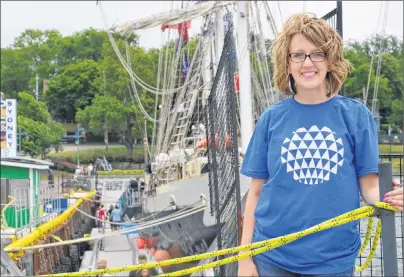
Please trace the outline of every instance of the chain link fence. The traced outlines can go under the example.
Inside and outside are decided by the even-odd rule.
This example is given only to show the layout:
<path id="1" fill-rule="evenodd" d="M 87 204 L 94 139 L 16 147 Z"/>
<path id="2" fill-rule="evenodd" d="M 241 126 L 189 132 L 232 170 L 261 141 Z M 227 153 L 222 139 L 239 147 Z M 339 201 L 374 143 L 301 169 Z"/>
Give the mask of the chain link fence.
<path id="1" fill-rule="evenodd" d="M 239 231 L 241 212 L 239 175 L 238 164 L 237 120 L 236 103 L 236 96 L 234 92 L 234 73 L 235 61 L 233 56 L 234 50 L 234 45 L 232 33 L 234 28 L 230 25 L 225 38 L 222 54 L 213 85 L 206 107 L 206 120 L 208 143 L 208 157 L 210 169 L 209 175 L 209 179 L 211 211 L 216 217 L 217 229 L 217 245 L 219 249 L 234 247 L 238 245 L 240 235 Z M 220 276 L 237 276 L 237 263 L 232 263 L 221 267 L 219 271 Z M 221 259 L 227 257 L 218 257 Z"/>

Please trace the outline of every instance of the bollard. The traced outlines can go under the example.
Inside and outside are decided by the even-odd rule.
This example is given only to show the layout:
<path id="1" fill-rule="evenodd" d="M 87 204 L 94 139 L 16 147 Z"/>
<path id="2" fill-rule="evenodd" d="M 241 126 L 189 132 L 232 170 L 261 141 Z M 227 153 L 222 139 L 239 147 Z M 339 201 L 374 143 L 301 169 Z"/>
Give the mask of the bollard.
<path id="1" fill-rule="evenodd" d="M 381 209 L 380 211 L 380 215 L 382 222 L 382 232 L 381 236 L 383 247 L 382 246 L 383 260 L 383 264 L 384 276 L 398 276 L 398 270 L 397 247 L 396 237 L 395 218 L 395 213 L 392 211 Z M 392 162 L 380 162 L 379 165 L 379 187 L 381 202 L 385 194 L 386 193 L 392 190 Z"/>

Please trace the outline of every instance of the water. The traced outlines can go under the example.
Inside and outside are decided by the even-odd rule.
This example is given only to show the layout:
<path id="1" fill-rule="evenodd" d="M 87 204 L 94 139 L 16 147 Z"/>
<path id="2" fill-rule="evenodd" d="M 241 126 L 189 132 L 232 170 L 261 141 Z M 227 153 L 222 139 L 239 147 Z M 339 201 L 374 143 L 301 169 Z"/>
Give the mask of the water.
<path id="1" fill-rule="evenodd" d="M 397 247 L 398 269 L 398 276 L 404 276 L 403 265 L 403 218 L 403 213 L 396 213 L 395 219 L 396 223 L 396 239 Z M 381 242 L 378 246 L 374 257 L 371 263 L 367 269 L 360 273 L 356 273 L 355 276 L 383 276 L 382 259 L 381 260 L 382 255 Z M 357 258 L 356 264 L 360 265 L 364 263 L 371 247 L 373 240 L 373 235 L 368 246 L 362 254 L 361 258 Z M 366 231 L 367 225 L 367 219 L 363 219 L 360 223 L 360 231 L 363 242 Z M 374 220 L 374 225 L 372 234 L 374 234 L 376 228 L 377 220 Z"/>

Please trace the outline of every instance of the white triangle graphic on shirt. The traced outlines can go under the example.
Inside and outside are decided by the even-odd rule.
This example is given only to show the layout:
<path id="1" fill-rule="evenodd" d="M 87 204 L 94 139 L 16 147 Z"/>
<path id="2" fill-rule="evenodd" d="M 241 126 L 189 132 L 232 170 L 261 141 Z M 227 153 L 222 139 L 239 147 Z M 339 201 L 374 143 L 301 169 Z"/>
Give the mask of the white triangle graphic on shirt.
<path id="1" fill-rule="evenodd" d="M 300 168 L 299 163 L 297 162 L 295 162 L 294 166 L 294 170 L 299 170 Z"/>
<path id="2" fill-rule="evenodd" d="M 313 178 L 317 178 L 318 177 L 317 174 L 317 170 L 314 170 L 312 177 Z"/>
<path id="3" fill-rule="evenodd" d="M 331 150 L 335 152 L 337 152 L 338 151 L 336 142 L 335 142 L 331 144 L 329 148 L 329 150 Z"/>
<path id="4" fill-rule="evenodd" d="M 289 138 L 285 138 L 283 142 L 284 145 L 285 143 L 290 142 L 290 139 Z"/>
<path id="5" fill-rule="evenodd" d="M 312 156 L 309 150 L 306 150 L 304 157 L 305 158 L 312 158 Z"/>
<path id="6" fill-rule="evenodd" d="M 313 132 L 320 131 L 316 125 L 313 125 L 309 130 L 309 132 Z"/>
<path id="7" fill-rule="evenodd" d="M 322 160 L 319 160 L 319 161 L 316 167 L 318 169 L 323 169 Z"/>
<path id="8" fill-rule="evenodd" d="M 301 154 L 300 150 L 297 150 L 296 156 L 296 160 L 301 159 L 303 159 L 303 155 Z"/>
<path id="9" fill-rule="evenodd" d="M 334 135 L 332 133 L 328 135 L 325 139 L 326 140 L 335 141 Z"/>
<path id="10" fill-rule="evenodd" d="M 303 160 L 301 167 L 303 169 L 308 168 L 308 166 L 305 160 Z"/>
<path id="11" fill-rule="evenodd" d="M 281 162 L 284 163 L 286 162 L 286 159 L 282 157 L 281 158 Z"/>
<path id="12" fill-rule="evenodd" d="M 290 142 L 289 146 L 289 150 L 293 150 L 297 149 L 297 146 L 292 142 Z"/>
<path id="13" fill-rule="evenodd" d="M 330 171 L 330 162 L 328 161 L 323 168 L 325 170 Z"/>
<path id="14" fill-rule="evenodd" d="M 332 133 L 332 132 L 328 127 L 324 126 L 321 130 L 322 131 Z"/>
<path id="15" fill-rule="evenodd" d="M 302 140 L 298 134 L 296 133 L 295 133 L 292 138 L 292 141 Z"/>
<path id="16" fill-rule="evenodd" d="M 294 180 L 299 180 L 299 177 L 295 171 L 294 170 L 293 175 Z"/>
<path id="17" fill-rule="evenodd" d="M 324 170 L 321 170 L 319 176 L 318 174 L 318 178 L 322 180 L 323 178 L 324 180 L 323 171 Z"/>
<path id="18" fill-rule="evenodd" d="M 313 140 L 312 135 L 311 137 L 310 133 L 306 133 L 304 137 L 303 136 L 303 140 Z"/>
<path id="19" fill-rule="evenodd" d="M 307 132 L 307 129 L 303 127 L 298 129 L 297 128 L 296 132 Z"/>
<path id="20" fill-rule="evenodd" d="M 340 138 L 336 140 L 336 142 L 342 145 L 343 145 L 342 139 Z"/>
<path id="21" fill-rule="evenodd" d="M 309 168 L 316 168 L 315 164 L 313 159 L 312 158 L 309 164 Z"/>
<path id="22" fill-rule="evenodd" d="M 322 141 L 322 142 L 318 148 L 319 149 L 327 149 L 327 145 L 326 145 L 325 141 Z"/>
<path id="23" fill-rule="evenodd" d="M 301 149 L 307 149 L 308 148 L 306 144 L 305 145 L 304 141 L 301 141 L 298 148 Z"/>
<path id="24" fill-rule="evenodd" d="M 320 158 L 328 160 L 331 158 L 329 158 L 329 154 L 328 151 L 325 151 L 322 157 Z"/>
<path id="25" fill-rule="evenodd" d="M 330 177 L 330 173 L 329 172 L 325 175 L 324 180 L 328 181 Z"/>
<path id="26" fill-rule="evenodd" d="M 329 160 L 336 163 L 338 163 L 338 154 L 337 153 Z"/>
<path id="27" fill-rule="evenodd" d="M 309 149 L 317 149 L 317 146 L 315 142 L 313 140 L 309 146 Z"/>
<path id="28" fill-rule="evenodd" d="M 282 146 L 281 150 L 281 154 L 283 154 L 288 151 L 285 147 Z"/>
<path id="29" fill-rule="evenodd" d="M 293 171 L 293 169 L 289 163 L 287 163 L 287 172 L 289 172 Z"/>
<path id="30" fill-rule="evenodd" d="M 321 132 L 319 132 L 314 139 L 315 140 L 324 140 L 324 138 Z"/>
<path id="31" fill-rule="evenodd" d="M 287 161 L 289 161 L 294 160 L 294 159 L 293 155 L 289 152 L 288 151 L 287 157 Z"/>
<path id="32" fill-rule="evenodd" d="M 337 171 L 338 165 L 335 165 L 331 170 L 332 173 L 337 174 Z"/>
<path id="33" fill-rule="evenodd" d="M 316 151 L 313 156 L 313 158 L 321 158 L 319 150 L 316 150 Z"/>
<path id="34" fill-rule="evenodd" d="M 344 165 L 343 164 L 343 160 L 339 161 L 337 164 L 340 166 Z"/>
<path id="35" fill-rule="evenodd" d="M 305 176 L 303 172 L 303 169 L 302 171 L 301 169 L 299 178 L 300 180 L 305 178 Z"/>

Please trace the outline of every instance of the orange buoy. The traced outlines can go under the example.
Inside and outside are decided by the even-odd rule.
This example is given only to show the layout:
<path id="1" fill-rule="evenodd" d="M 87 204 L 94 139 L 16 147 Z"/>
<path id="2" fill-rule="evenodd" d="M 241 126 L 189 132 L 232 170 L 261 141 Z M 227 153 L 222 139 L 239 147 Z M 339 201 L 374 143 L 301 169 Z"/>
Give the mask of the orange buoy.
<path id="1" fill-rule="evenodd" d="M 170 253 L 173 259 L 174 258 L 178 258 L 183 257 L 183 255 L 182 248 L 180 243 L 173 243 L 168 250 Z"/>
<path id="2" fill-rule="evenodd" d="M 138 238 L 136 238 L 136 242 L 138 250 L 139 249 L 145 249 L 145 240 Z"/>
<path id="3" fill-rule="evenodd" d="M 158 240 L 158 237 L 150 237 L 146 239 L 145 238 L 146 248 L 151 249 L 153 247 L 155 247 L 158 242 L 159 238 Z"/>
<path id="4" fill-rule="evenodd" d="M 155 252 L 154 257 L 156 260 L 158 262 L 171 259 L 171 257 L 170 253 L 166 250 L 160 250 L 160 249 Z M 171 266 L 162 266 L 161 269 L 165 272 L 169 270 Z"/>

